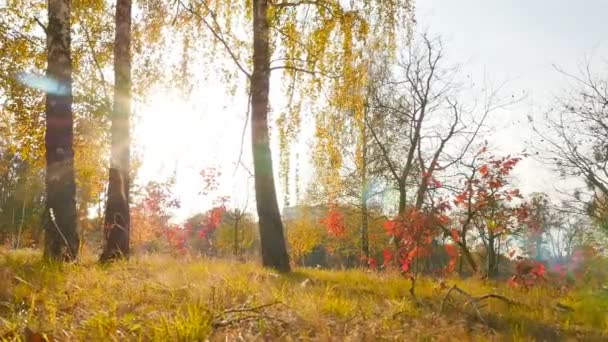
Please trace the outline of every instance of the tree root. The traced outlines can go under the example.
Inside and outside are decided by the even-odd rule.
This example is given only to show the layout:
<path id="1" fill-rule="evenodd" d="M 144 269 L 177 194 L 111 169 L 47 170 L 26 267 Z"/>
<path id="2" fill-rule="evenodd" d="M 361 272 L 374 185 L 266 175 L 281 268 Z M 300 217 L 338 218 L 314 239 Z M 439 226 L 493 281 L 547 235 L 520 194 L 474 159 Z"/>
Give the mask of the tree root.
<path id="1" fill-rule="evenodd" d="M 483 323 L 487 325 L 487 323 L 481 314 L 481 309 L 486 305 L 480 302 L 492 298 L 500 300 L 510 305 L 522 306 L 526 306 L 525 304 L 512 300 L 504 296 L 492 293 L 479 296 L 473 296 L 467 292 L 461 289 L 457 285 L 453 285 L 447 292 L 442 301 L 440 307 L 440 312 L 443 312 L 445 304 L 452 293 L 453 292 L 459 293 L 467 299 L 463 306 L 464 309 L 467 305 L 471 305 L 474 309 L 476 313 L 478 319 Z"/>

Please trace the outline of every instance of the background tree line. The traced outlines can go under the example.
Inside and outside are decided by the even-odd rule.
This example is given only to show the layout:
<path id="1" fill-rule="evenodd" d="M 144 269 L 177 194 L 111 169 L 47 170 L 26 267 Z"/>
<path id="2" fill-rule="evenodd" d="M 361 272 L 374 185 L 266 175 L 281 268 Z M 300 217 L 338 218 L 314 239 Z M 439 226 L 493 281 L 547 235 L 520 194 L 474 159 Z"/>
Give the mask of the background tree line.
<path id="1" fill-rule="evenodd" d="M 587 68 L 570 77 L 576 81 L 573 94 L 558 100 L 541 125 L 533 122 L 539 140 L 532 151 L 513 151 L 515 155 L 494 155 L 488 118 L 518 100 L 487 86 L 473 103 L 468 98 L 472 89 L 456 66 L 447 65 L 441 40 L 416 31 L 412 1 L 268 1 L 120 1 L 90 0 L 72 3 L 68 0 L 21 0 L 3 2 L 0 30 L 4 37 L 1 49 L 0 98 L 3 102 L 0 126 L 0 221 L 2 238 L 17 249 L 30 241 L 41 244 L 43 232 L 46 257 L 73 261 L 78 255 L 83 235 L 103 246 L 101 261 L 129 256 L 131 247 L 153 250 L 165 247 L 211 255 L 254 255 L 258 245 L 263 265 L 288 273 L 292 264 L 314 264 L 310 258 L 335 266 L 399 267 L 402 272 L 428 272 L 440 268 L 458 269 L 461 274 L 482 272 L 489 276 L 499 276 L 501 265 L 518 255 L 559 265 L 569 264 L 577 253 L 591 247 L 601 252 L 601 233 L 606 231 L 606 168 L 605 119 L 608 102 L 607 78 Z M 168 210 L 180 204 L 169 191 L 170 183 L 150 183 L 138 190 L 131 183 L 137 171 L 137 156 L 133 154 L 130 133 L 133 102 L 143 100 L 150 86 L 166 82 L 188 94 L 197 61 L 217 62 L 231 92 L 243 92 L 249 99 L 256 218 L 248 214 L 249 208 L 219 197 L 215 207 L 177 226 L 170 222 Z M 561 204 L 542 194 L 523 195 L 510 175 L 522 158 L 543 158 L 566 177 L 579 178 L 584 185 Z M 314 119 L 313 155 L 314 178 L 302 199 L 292 162 L 304 115 Z M 273 72 L 280 74 L 287 105 L 276 113 L 272 112 Z M 296 190 L 294 216 L 280 215 L 275 173 L 285 194 L 285 208 L 291 205 L 294 173 Z M 274 119 L 278 125 L 279 167 L 272 161 L 270 127 Z M 170 61 L 162 50 L 168 46 L 181 47 L 181 57 Z"/>

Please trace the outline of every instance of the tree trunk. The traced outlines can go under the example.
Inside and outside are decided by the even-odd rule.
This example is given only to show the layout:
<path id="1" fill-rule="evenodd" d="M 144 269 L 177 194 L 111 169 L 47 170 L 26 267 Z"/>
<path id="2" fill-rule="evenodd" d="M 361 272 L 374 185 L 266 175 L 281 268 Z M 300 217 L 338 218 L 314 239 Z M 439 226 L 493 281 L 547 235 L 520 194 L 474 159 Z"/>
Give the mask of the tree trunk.
<path id="1" fill-rule="evenodd" d="M 44 254 L 46 258 L 61 260 L 74 260 L 77 256 L 80 241 L 77 232 L 74 170 L 73 129 L 72 98 L 72 69 L 70 51 L 70 19 L 71 5 L 70 0 L 48 0 L 47 54 L 47 77 L 57 84 L 55 88 L 47 90 L 46 103 L 46 132 L 45 136 L 46 156 L 46 206 L 44 222 L 45 238 L 45 247 Z"/>
<path id="2" fill-rule="evenodd" d="M 364 187 L 362 196 L 361 223 L 361 245 L 363 257 L 365 258 L 366 262 L 369 261 L 370 254 L 369 247 L 369 233 L 368 210 L 365 191 L 365 185 Z"/>
<path id="3" fill-rule="evenodd" d="M 238 257 L 239 253 L 238 238 L 238 232 L 240 217 L 240 213 L 237 213 L 237 216 L 235 217 L 234 230 L 234 256 L 237 257 Z"/>
<path id="4" fill-rule="evenodd" d="M 268 0 L 253 0 L 253 71 L 250 82 L 251 92 L 252 136 L 252 147 L 254 167 L 254 174 L 256 197 L 256 203 L 259 220 L 262 260 L 264 266 L 273 268 L 281 272 L 290 272 L 289 259 L 286 248 L 283 227 L 277 201 L 269 139 L 268 117 L 270 66 L 269 30 L 267 14 Z"/>
<path id="5" fill-rule="evenodd" d="M 538 233 L 538 234 L 535 239 L 535 256 L 536 260 L 542 260 L 542 233 Z"/>
<path id="6" fill-rule="evenodd" d="M 476 273 L 478 269 L 477 265 L 465 243 L 461 243 L 459 244 L 461 251 L 461 252 L 464 257 L 474 273 Z M 462 261 L 460 265 L 460 271 L 462 275 Z"/>
<path id="7" fill-rule="evenodd" d="M 492 279 L 498 275 L 497 260 L 497 256 L 494 244 L 495 240 L 494 236 L 490 233 L 488 238 L 487 255 L 487 276 Z"/>
<path id="8" fill-rule="evenodd" d="M 23 199 L 21 216 L 21 220 L 19 225 L 18 230 L 16 245 L 16 249 L 22 248 L 21 247 L 21 237 L 24 223 L 25 219 L 26 198 L 25 194 L 24 193 Z"/>
<path id="9" fill-rule="evenodd" d="M 106 241 L 104 250 L 100 258 L 102 262 L 120 258 L 125 258 L 129 256 L 130 213 L 129 209 L 130 167 L 130 129 L 131 95 L 131 59 L 130 54 L 131 32 L 131 0 L 118 0 L 116 5 L 114 55 L 115 86 L 114 91 L 114 106 L 111 121 L 111 164 L 109 174 L 108 194 L 105 215 L 104 229 Z"/>
<path id="10" fill-rule="evenodd" d="M 365 128 L 365 124 L 360 124 L 361 146 L 362 149 L 361 154 L 361 228 L 361 241 L 362 255 L 365 259 L 368 264 L 370 255 L 369 248 L 369 236 L 368 209 L 367 202 L 368 194 L 367 165 L 367 137 Z"/>
<path id="11" fill-rule="evenodd" d="M 405 182 L 400 182 L 399 185 L 399 199 L 398 212 L 399 216 L 403 215 L 405 213 L 406 203 L 406 195 Z"/>
<path id="12" fill-rule="evenodd" d="M 398 215 L 401 219 L 405 213 L 406 205 L 406 194 L 405 183 L 403 182 L 399 182 L 399 198 L 398 211 Z M 401 242 L 398 238 L 394 237 L 393 240 L 396 249 L 399 250 L 401 247 Z"/>

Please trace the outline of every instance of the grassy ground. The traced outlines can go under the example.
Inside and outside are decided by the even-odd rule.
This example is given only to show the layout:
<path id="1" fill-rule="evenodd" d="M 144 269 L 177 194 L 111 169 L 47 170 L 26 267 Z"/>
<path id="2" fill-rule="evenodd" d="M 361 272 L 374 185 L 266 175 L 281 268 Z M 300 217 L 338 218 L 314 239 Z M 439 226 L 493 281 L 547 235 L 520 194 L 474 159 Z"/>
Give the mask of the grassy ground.
<path id="1" fill-rule="evenodd" d="M 445 301 L 442 313 L 439 309 L 448 289 L 429 279 L 420 279 L 416 287 L 418 303 L 408 293 L 410 282 L 397 275 L 365 272 L 360 270 L 336 271 L 298 269 L 290 275 L 278 275 L 253 264 L 239 264 L 228 261 L 174 258 L 163 256 L 143 257 L 102 267 L 92 260 L 73 265 L 51 265 L 40 261 L 40 255 L 33 252 L 12 252 L 0 257 L 0 340 L 36 339 L 43 336 L 53 340 L 69 341 L 126 340 L 182 341 L 213 340 L 329 340 L 333 341 L 388 340 L 546 340 L 608 340 L 608 295 L 586 288 L 562 294 L 549 289 L 516 290 L 500 284 L 475 280 L 446 279 L 447 286 L 457 285 L 473 295 L 492 293 L 501 294 L 519 303 L 513 306 L 496 299 L 486 299 L 483 306 L 465 305 L 466 297 L 455 294 Z"/>

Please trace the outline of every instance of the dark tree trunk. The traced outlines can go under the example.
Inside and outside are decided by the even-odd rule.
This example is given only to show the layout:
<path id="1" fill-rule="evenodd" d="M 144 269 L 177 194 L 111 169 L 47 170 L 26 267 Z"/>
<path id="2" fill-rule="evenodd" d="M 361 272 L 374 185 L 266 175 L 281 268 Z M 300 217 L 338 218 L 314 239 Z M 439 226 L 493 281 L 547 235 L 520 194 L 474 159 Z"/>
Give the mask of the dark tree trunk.
<path id="1" fill-rule="evenodd" d="M 48 0 L 48 7 L 47 50 L 48 56 L 47 77 L 58 84 L 54 89 L 47 90 L 46 103 L 46 132 L 45 136 L 46 156 L 46 207 L 44 220 L 45 240 L 45 248 L 44 253 L 46 258 L 61 260 L 73 260 L 77 257 L 79 246 L 79 238 L 77 230 L 77 222 L 75 192 L 73 136 L 72 93 L 72 69 L 70 51 L 70 19 L 71 5 L 70 0 Z"/>
<path id="2" fill-rule="evenodd" d="M 269 139 L 268 117 L 270 66 L 269 30 L 267 14 L 268 6 L 268 0 L 253 0 L 253 71 L 251 79 L 252 145 L 257 212 L 258 212 L 262 258 L 263 266 L 273 268 L 281 272 L 290 272 L 289 259 L 286 248 L 283 227 L 277 201 Z"/>
<path id="3" fill-rule="evenodd" d="M 406 203 L 406 194 L 405 183 L 400 182 L 399 185 L 399 197 L 398 212 L 399 216 L 403 215 L 405 213 Z"/>
<path id="4" fill-rule="evenodd" d="M 241 214 L 239 211 L 235 217 L 234 230 L 234 256 L 237 257 L 238 257 L 239 253 L 238 236 L 239 226 L 239 222 L 241 218 Z"/>
<path id="5" fill-rule="evenodd" d="M 406 194 L 405 183 L 400 181 L 398 185 L 399 195 L 398 211 L 398 215 L 401 219 L 405 213 L 406 205 Z M 399 250 L 401 247 L 401 241 L 397 238 L 393 238 L 393 241 L 396 249 Z M 398 262 L 397 260 L 394 261 Z"/>
<path id="6" fill-rule="evenodd" d="M 487 276 L 492 279 L 498 275 L 498 260 L 496 251 L 495 246 L 495 237 L 490 233 L 488 238 L 487 255 Z"/>
<path id="7" fill-rule="evenodd" d="M 125 258 L 129 256 L 129 243 L 130 221 L 129 203 L 130 173 L 130 129 L 131 95 L 131 61 L 130 52 L 131 30 L 131 0 L 118 0 L 116 7 L 116 21 L 114 53 L 115 57 L 114 64 L 115 78 L 114 101 L 113 113 L 111 119 L 111 163 L 109 175 L 108 195 L 105 214 L 104 231 L 106 240 L 104 250 L 100 258 L 102 262 L 120 258 Z"/>
<path id="8" fill-rule="evenodd" d="M 369 232 L 368 211 L 367 202 L 365 196 L 365 190 L 363 196 L 361 214 L 361 247 L 363 256 L 367 262 L 370 256 L 369 245 Z"/>
<path id="9" fill-rule="evenodd" d="M 361 241 L 362 255 L 368 263 L 370 257 L 369 246 L 369 232 L 368 207 L 367 203 L 368 195 L 367 166 L 367 137 L 364 123 L 360 129 L 362 151 L 361 166 Z"/>

